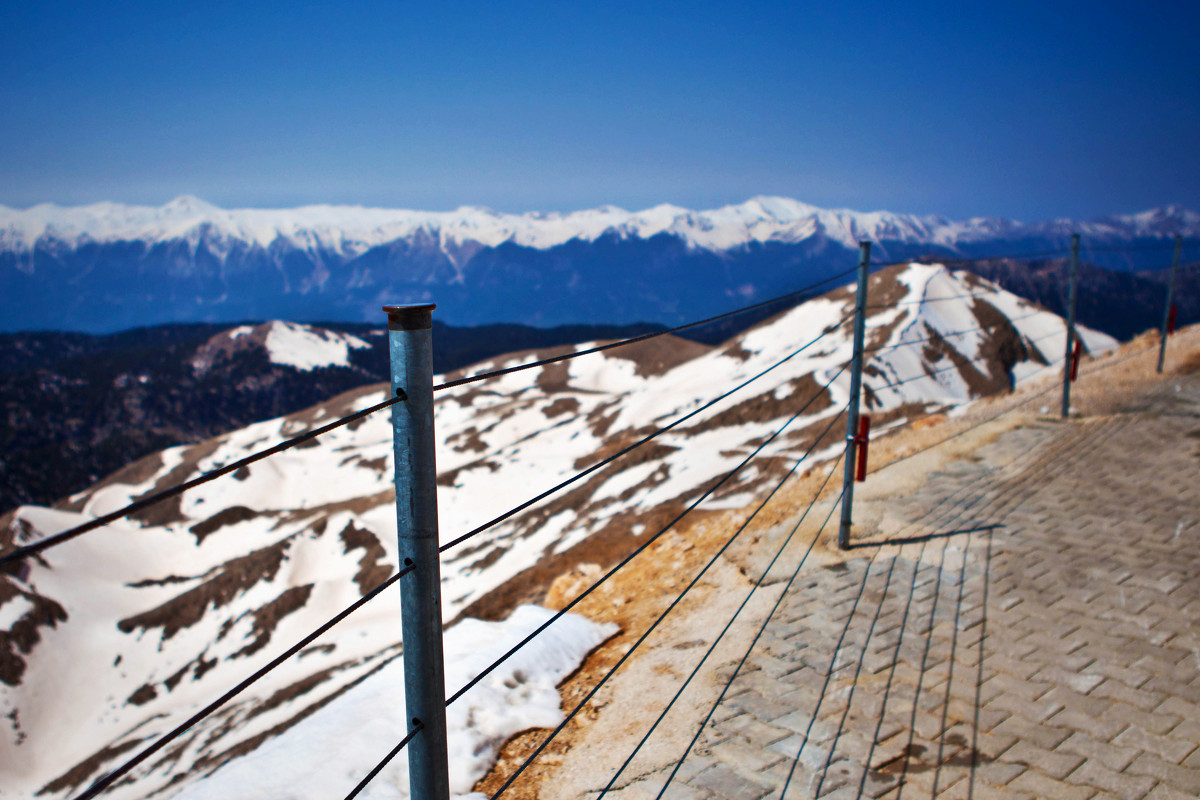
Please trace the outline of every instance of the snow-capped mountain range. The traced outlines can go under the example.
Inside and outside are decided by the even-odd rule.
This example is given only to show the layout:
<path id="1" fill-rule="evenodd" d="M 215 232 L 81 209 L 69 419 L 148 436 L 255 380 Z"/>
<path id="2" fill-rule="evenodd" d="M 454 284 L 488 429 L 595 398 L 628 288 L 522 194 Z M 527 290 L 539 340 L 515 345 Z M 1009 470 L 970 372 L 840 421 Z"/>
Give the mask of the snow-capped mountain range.
<path id="1" fill-rule="evenodd" d="M 386 414 L 377 414 L 45 553 L 25 570 L 0 575 L 0 737 L 2 783 L 17 795 L 68 798 L 387 577 L 396 567 L 391 427 Z M 435 412 L 440 530 L 446 542 L 757 375 L 746 387 L 636 451 L 454 548 L 442 562 L 448 688 L 452 691 L 549 613 L 535 606 L 555 578 L 586 562 L 609 566 L 696 498 L 794 414 L 804 412 L 745 469 L 697 509 L 699 516 L 747 506 L 809 448 L 814 464 L 840 451 L 843 430 L 835 424 L 848 394 L 853 288 L 843 288 L 787 311 L 715 347 L 666 337 L 439 392 Z M 315 798 L 344 795 L 402 735 L 398 597 L 381 596 L 282 668 L 188 733 L 105 797 Z M 924 264 L 885 269 L 871 277 L 864 398 L 879 435 L 913 415 L 946 410 L 1049 371 L 1065 347 L 1064 320 L 969 274 Z M 467 793 L 509 735 L 562 718 L 555 684 L 613 629 L 569 615 L 546 637 L 451 706 L 451 755 L 456 794 Z M 52 508 L 25 506 L 0 519 L 0 548 L 33 541 L 383 399 L 388 387 L 372 385 L 295 414 L 148 457 Z M 381 774 L 363 798 L 405 796 L 406 766 L 402 755 Z M 288 329 L 286 358 L 306 364 L 330 344 Z M 474 365 L 464 375 L 531 362 L 562 349 L 514 354 Z M 1083 329 L 1083 343 L 1093 355 L 1116 345 L 1112 338 Z"/>
<path id="2" fill-rule="evenodd" d="M 930 255 L 960 257 L 1005 255 L 1065 249 L 1071 233 L 1080 232 L 1086 245 L 1101 247 L 1164 245 L 1172 235 L 1200 236 L 1200 214 L 1175 206 L 1084 222 L 1065 220 L 1029 223 L 987 218 L 954 221 L 942 217 L 822 209 L 787 198 L 757 197 L 741 204 L 700 212 L 665 204 L 634 213 L 610 206 L 569 213 L 504 214 L 474 206 L 441 212 L 312 205 L 295 209 L 222 209 L 193 197 L 180 197 L 158 208 L 105 203 L 71 208 L 45 204 L 23 209 L 0 208 L 0 322 L 6 330 L 60 328 L 100 331 L 170 321 L 238 321 L 246 319 L 377 321 L 381 302 L 435 301 L 442 305 L 445 322 L 475 324 L 501 321 L 552 324 L 587 322 L 676 322 L 728 308 L 732 302 L 775 296 L 852 268 L 859 240 L 873 241 L 877 258 L 886 261 Z M 1170 252 L 1123 253 L 1095 252 L 1091 258 L 1115 267 L 1162 267 Z"/>
<path id="3" fill-rule="evenodd" d="M 476 247 L 495 247 L 507 243 L 544 250 L 575 240 L 591 242 L 606 234 L 645 239 L 664 234 L 679 237 L 690 247 L 718 252 L 758 243 L 796 243 L 820 235 L 844 247 L 856 247 L 859 241 L 933 245 L 954 249 L 972 243 L 1002 239 L 1067 237 L 1075 232 L 1104 243 L 1200 232 L 1200 214 L 1175 206 L 1081 222 L 1062 220 L 1029 224 L 1000 218 L 975 218 L 958 222 L 939 216 L 824 209 L 788 198 L 759 196 L 741 204 L 710 210 L 692 210 L 667 204 L 635 212 L 611 206 L 566 213 L 504 214 L 485 208 L 467 206 L 446 212 L 321 205 L 284 209 L 223 209 L 192 196 L 182 196 L 160 207 L 103 203 L 74 207 L 41 204 L 22 211 L 0 206 L 0 248 L 15 252 L 33 250 L 40 243 L 52 242 L 70 247 L 138 240 L 151 244 L 181 240 L 212 245 L 275 247 L 331 252 L 351 259 L 374 247 L 424 234 L 437 239 L 452 262 L 458 253 Z"/>

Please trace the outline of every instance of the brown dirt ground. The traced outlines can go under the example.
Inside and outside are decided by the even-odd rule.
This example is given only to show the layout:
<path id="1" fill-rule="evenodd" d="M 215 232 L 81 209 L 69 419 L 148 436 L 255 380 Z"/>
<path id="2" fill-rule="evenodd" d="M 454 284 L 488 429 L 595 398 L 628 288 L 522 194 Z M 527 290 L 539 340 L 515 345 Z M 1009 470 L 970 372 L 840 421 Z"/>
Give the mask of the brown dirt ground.
<path id="1" fill-rule="evenodd" d="M 840 487 L 840 465 L 819 464 L 789 481 L 678 607 L 508 789 L 504 797 L 523 800 L 579 797 L 600 787 L 642 735 L 687 674 L 676 663 L 680 650 L 697 650 L 685 660 L 691 665 L 711 637 L 695 638 L 731 613 L 795 523 L 797 510 L 807 507 L 832 467 L 837 473 L 796 535 L 805 546 L 825 518 Z M 759 501 L 743 510 L 706 513 L 661 538 L 575 609 L 593 621 L 617 623 L 621 632 L 592 652 L 579 669 L 560 684 L 564 712 L 570 712 L 615 664 L 756 507 Z M 859 491 L 863 500 L 904 491 L 945 462 L 970 455 L 976 448 L 1032 418 L 1057 418 L 1060 400 L 1057 378 L 1046 378 L 1019 388 L 1016 393 L 978 400 L 967 413 L 951 419 L 937 413 L 873 440 L 870 452 L 872 474 Z M 1085 416 L 1113 413 L 1155 382 L 1200 369 L 1200 326 L 1190 326 L 1171 338 L 1164 376 L 1155 375 L 1158 335 L 1148 333 L 1101 357 L 1084 361 L 1072 390 L 1072 409 Z M 710 662 L 710 684 L 729 675 L 727 666 L 744 650 L 778 592 L 760 592 Z M 534 728 L 509 739 L 492 771 L 475 785 L 477 790 L 490 797 L 550 732 Z M 561 607 L 600 575 L 597 565 L 581 562 L 561 574 L 543 600 L 548 607 Z M 824 529 L 807 565 L 836 567 L 844 558 L 836 548 L 836 519 Z M 661 745 L 679 753 L 690 734 L 664 727 L 657 736 Z M 887 470 L 890 461 L 934 445 L 954 434 L 959 436 Z M 773 570 L 766 585 L 782 580 Z M 855 537 L 870 534 L 856 526 Z M 984 420 L 1010 409 L 993 421 Z"/>

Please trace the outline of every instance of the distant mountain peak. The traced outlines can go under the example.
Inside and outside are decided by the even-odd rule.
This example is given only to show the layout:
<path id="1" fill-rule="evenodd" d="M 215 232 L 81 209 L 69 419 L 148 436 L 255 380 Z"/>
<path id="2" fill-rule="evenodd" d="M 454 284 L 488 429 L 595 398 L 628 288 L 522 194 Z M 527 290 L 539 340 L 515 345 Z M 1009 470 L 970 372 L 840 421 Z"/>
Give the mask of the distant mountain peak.
<path id="1" fill-rule="evenodd" d="M 162 210 L 174 213 L 186 213 L 197 214 L 220 213 L 222 209 L 193 195 L 180 195 L 162 206 Z"/>

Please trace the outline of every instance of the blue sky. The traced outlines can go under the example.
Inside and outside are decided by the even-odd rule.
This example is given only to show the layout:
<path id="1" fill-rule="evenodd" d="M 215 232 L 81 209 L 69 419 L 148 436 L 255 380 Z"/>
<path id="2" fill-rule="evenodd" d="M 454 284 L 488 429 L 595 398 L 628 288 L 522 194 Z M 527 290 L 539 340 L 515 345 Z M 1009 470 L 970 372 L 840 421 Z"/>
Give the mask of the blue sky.
<path id="1" fill-rule="evenodd" d="M 506 211 L 567 210 L 610 204 L 636 209 L 663 202 L 706 208 L 773 193 L 824 206 L 966 216 L 1087 217 L 1177 202 L 1200 209 L 1200 11 L 1194 3 L 858 3 L 380 3 L 347 1 L 339 4 L 71 2 L 5 3 L 0 41 L 0 203 L 21 208 L 42 201 L 72 204 L 105 200 L 153 204 L 191 193 L 223 206 L 284 206 L 322 202 L 437 209 L 480 204 Z"/>

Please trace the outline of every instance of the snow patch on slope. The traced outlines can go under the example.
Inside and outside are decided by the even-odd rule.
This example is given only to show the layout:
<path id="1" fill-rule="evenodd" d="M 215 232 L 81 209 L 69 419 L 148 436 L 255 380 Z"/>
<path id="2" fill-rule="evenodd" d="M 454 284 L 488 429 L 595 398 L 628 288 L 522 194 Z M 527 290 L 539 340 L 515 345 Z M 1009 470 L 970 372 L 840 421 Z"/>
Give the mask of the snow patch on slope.
<path id="1" fill-rule="evenodd" d="M 351 349 L 370 349 L 370 344 L 353 335 L 315 328 L 307 325 L 276 321 L 271 323 L 265 343 L 271 362 L 279 365 L 288 366 L 304 371 L 327 367 L 350 367 L 349 354 Z"/>
<path id="2" fill-rule="evenodd" d="M 346 795 L 406 734 L 402 658 L 396 660 L 256 752 L 232 762 L 177 796 L 178 800 L 263 800 L 325 800 Z M 447 717 L 451 791 L 455 797 L 470 793 L 473 784 L 488 771 L 504 741 L 527 728 L 556 726 L 563 718 L 557 684 L 578 666 L 587 653 L 617 631 L 614 624 L 597 625 L 576 614 L 567 614 L 449 707 Z M 469 619 L 447 630 L 444 639 L 447 687 L 452 690 L 464 684 L 553 615 L 552 611 L 536 606 L 520 606 L 502 623 Z M 359 796 L 365 800 L 408 797 L 407 749 L 391 762 Z"/>
<path id="3" fill-rule="evenodd" d="M 192 368 L 198 375 L 207 372 L 219 359 L 231 357 L 240 352 L 260 348 L 265 351 L 271 363 L 307 372 L 315 369 L 337 367 L 349 368 L 351 350 L 370 349 L 371 344 L 356 336 L 313 326 L 282 321 L 271 321 L 254 326 L 244 325 L 216 334 L 194 352 L 190 362 Z"/>

